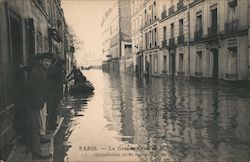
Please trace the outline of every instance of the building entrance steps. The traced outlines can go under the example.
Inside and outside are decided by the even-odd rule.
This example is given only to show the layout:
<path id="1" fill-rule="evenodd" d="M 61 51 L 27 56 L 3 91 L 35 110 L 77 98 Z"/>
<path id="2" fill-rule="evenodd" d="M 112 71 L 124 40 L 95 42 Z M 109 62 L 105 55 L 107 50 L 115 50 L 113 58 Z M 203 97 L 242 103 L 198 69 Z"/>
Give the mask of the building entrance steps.
<path id="1" fill-rule="evenodd" d="M 58 126 L 57 126 L 56 130 L 51 133 L 51 134 L 45 136 L 51 140 L 50 142 L 45 144 L 41 144 L 42 155 L 43 154 L 52 154 L 52 157 L 51 157 L 47 159 L 32 159 L 32 154 L 30 150 L 27 152 L 25 145 L 26 144 L 22 144 L 17 141 L 14 146 L 6 162 L 53 162 L 54 144 L 54 138 L 59 130 L 61 126 L 64 119 L 63 117 L 59 117 L 57 121 Z"/>

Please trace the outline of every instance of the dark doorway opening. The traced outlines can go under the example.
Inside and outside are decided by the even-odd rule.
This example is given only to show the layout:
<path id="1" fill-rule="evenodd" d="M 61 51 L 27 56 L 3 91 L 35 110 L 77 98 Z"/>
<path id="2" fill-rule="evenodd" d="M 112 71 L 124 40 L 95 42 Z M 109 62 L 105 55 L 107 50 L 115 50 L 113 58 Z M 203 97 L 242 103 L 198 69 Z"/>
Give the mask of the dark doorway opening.
<path id="1" fill-rule="evenodd" d="M 169 67 L 170 71 L 170 75 L 174 76 L 175 74 L 175 54 L 176 53 L 172 52 L 170 54 L 169 66 L 171 67 Z"/>
<path id="2" fill-rule="evenodd" d="M 219 75 L 218 68 L 219 70 L 218 63 L 218 49 L 213 49 L 211 50 L 213 54 L 213 79 L 216 79 L 217 81 L 218 77 L 218 73 Z"/>
<path id="3" fill-rule="evenodd" d="M 14 99 L 14 102 L 19 102 L 19 101 L 21 94 L 21 89 L 24 85 L 24 74 L 22 70 L 19 67 L 20 64 L 23 64 L 23 52 L 22 54 L 23 48 L 22 31 L 21 22 L 19 18 L 15 16 L 10 16 L 10 34 L 11 52 L 11 61 L 12 79 L 13 87 L 12 91 Z"/>

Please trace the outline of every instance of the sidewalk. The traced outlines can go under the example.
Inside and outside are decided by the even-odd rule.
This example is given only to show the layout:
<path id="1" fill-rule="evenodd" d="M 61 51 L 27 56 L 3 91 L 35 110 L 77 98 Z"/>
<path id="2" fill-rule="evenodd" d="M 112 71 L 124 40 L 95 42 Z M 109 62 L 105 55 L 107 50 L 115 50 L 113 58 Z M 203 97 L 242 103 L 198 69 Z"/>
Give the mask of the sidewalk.
<path id="1" fill-rule="evenodd" d="M 63 117 L 59 117 L 57 122 L 58 124 L 58 126 L 56 130 L 50 135 L 50 139 L 51 139 L 50 143 L 44 144 L 40 147 L 42 147 L 42 151 L 48 153 L 46 152 L 52 153 L 52 158 L 39 160 L 32 160 L 32 153 L 30 152 L 26 152 L 25 145 L 18 142 L 17 141 L 13 148 L 6 162 L 53 162 L 54 144 L 54 138 L 57 133 L 59 130 L 64 119 Z"/>

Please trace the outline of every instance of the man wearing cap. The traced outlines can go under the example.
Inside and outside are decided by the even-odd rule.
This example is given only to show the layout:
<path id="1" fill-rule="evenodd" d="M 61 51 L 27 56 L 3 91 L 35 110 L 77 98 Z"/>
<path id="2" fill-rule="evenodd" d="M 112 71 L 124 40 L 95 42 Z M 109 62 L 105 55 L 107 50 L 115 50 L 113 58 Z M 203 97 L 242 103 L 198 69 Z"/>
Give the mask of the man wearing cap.
<path id="1" fill-rule="evenodd" d="M 44 106 L 47 99 L 47 75 L 46 70 L 50 67 L 51 63 L 51 55 L 48 53 L 43 53 L 35 55 L 37 56 L 37 61 L 34 65 L 30 71 L 27 84 L 26 109 L 27 118 L 26 131 L 26 137 L 28 146 L 31 148 L 32 152 L 32 157 L 35 158 L 41 159 L 42 158 L 48 158 L 49 156 L 50 155 L 43 154 L 41 151 L 40 142 L 41 144 L 40 130 L 41 126 L 40 119 L 40 111 Z"/>
<path id="2" fill-rule="evenodd" d="M 65 61 L 59 54 L 53 59 L 53 63 L 48 70 L 48 113 L 48 131 L 54 131 L 57 127 L 57 122 L 56 124 L 57 119 L 57 115 L 59 114 L 58 110 L 58 106 L 60 102 L 60 101 L 63 97 L 63 84 L 65 80 L 65 76 L 64 67 Z"/>

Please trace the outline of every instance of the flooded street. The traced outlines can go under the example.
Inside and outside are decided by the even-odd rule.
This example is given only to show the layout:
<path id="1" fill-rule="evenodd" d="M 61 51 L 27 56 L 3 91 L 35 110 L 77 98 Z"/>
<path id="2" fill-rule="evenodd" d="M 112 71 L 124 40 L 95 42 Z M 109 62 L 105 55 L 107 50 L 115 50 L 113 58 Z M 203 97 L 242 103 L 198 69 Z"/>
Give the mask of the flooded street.
<path id="1" fill-rule="evenodd" d="M 91 70 L 82 72 L 92 82 L 95 88 L 94 94 L 87 96 L 70 96 L 62 101 L 62 105 L 65 112 L 65 119 L 63 126 L 55 140 L 55 162 L 63 161 L 67 162 L 80 161 L 183 161 L 187 162 L 192 161 L 206 161 L 245 162 L 250 161 L 250 124 L 249 120 L 250 114 L 250 93 L 247 89 L 234 87 L 218 86 L 210 84 L 195 82 L 190 82 L 179 80 L 173 80 L 165 78 L 153 78 L 146 81 L 142 78 L 138 78 L 124 74 L 115 74 L 102 72 L 101 70 Z"/>

